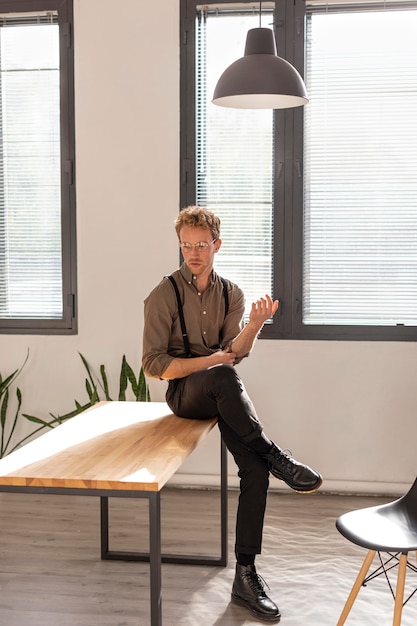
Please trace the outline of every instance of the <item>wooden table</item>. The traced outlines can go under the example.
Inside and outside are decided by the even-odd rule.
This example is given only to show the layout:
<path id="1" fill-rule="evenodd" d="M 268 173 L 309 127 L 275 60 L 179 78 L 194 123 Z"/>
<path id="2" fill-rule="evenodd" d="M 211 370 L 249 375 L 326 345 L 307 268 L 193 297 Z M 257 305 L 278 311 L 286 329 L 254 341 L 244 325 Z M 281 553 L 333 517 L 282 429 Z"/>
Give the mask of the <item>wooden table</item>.
<path id="1" fill-rule="evenodd" d="M 101 402 L 90 409 L 58 426 L 0 460 L 0 491 L 100 496 L 101 530 L 101 559 L 150 561 L 150 584 L 151 626 L 162 626 L 161 585 L 161 562 L 225 566 L 227 562 L 227 451 L 221 439 L 221 521 L 220 556 L 161 554 L 160 492 L 162 488 L 201 441 L 216 424 L 216 420 L 191 420 L 173 416 L 165 402 Z M 109 550 L 108 497 L 148 498 L 149 504 L 149 553 Z"/>

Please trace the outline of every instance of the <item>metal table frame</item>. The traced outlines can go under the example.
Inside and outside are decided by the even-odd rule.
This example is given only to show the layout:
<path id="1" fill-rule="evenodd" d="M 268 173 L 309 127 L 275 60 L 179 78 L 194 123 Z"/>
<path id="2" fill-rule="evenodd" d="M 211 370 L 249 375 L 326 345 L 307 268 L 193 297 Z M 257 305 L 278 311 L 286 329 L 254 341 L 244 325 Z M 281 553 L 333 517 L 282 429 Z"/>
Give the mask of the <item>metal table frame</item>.
<path id="1" fill-rule="evenodd" d="M 160 497 L 161 491 L 130 491 L 81 488 L 69 488 L 26 486 L 0 485 L 0 492 L 31 493 L 45 494 L 68 495 L 100 496 L 101 555 L 102 560 L 146 561 L 150 563 L 150 604 L 151 626 L 162 626 L 161 577 L 161 563 L 167 563 L 218 566 L 226 567 L 227 563 L 227 537 L 228 529 L 227 518 L 228 510 L 227 487 L 227 449 L 221 437 L 220 450 L 220 462 L 221 466 L 220 477 L 220 556 L 161 554 L 161 516 Z M 109 551 L 109 526 L 108 497 L 147 498 L 149 502 L 149 553 L 125 551 Z"/>

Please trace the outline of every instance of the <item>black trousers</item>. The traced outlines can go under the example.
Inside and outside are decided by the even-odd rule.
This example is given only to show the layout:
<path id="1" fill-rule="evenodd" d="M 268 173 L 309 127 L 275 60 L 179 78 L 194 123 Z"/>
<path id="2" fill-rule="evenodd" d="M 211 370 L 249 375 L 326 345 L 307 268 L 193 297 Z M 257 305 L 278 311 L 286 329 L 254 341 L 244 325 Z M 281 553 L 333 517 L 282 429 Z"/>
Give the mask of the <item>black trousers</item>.
<path id="1" fill-rule="evenodd" d="M 240 490 L 236 522 L 236 534 L 235 551 L 246 554 L 257 554 L 261 552 L 263 526 L 269 480 L 269 472 L 267 463 L 253 447 L 262 434 L 262 425 L 258 418 L 254 407 L 234 367 L 223 365 L 191 374 L 187 377 L 170 381 L 166 396 L 167 403 L 175 415 L 186 418 L 203 419 L 218 417 L 218 426 L 226 446 L 233 456 L 239 469 Z"/>

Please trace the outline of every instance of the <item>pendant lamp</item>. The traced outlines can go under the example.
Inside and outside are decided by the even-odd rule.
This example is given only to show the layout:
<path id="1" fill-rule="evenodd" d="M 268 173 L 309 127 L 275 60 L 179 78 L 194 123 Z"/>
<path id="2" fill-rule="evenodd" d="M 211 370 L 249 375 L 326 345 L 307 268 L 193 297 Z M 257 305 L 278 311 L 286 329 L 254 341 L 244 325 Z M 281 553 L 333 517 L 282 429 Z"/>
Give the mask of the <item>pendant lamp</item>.
<path id="1" fill-rule="evenodd" d="M 251 28 L 247 34 L 244 56 L 233 63 L 226 69 L 220 77 L 215 88 L 212 101 L 217 106 L 244 109 L 282 109 L 298 107 L 307 104 L 309 100 L 304 82 L 298 71 L 288 62 L 277 55 L 276 45 L 273 31 L 268 28 Z"/>

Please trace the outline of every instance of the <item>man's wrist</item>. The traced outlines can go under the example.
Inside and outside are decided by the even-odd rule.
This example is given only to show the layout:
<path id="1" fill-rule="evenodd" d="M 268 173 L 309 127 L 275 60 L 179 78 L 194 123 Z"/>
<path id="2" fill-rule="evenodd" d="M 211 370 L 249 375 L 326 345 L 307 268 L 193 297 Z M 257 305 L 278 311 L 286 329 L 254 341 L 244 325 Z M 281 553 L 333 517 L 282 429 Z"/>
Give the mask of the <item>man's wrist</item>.
<path id="1" fill-rule="evenodd" d="M 264 322 L 263 322 L 260 324 L 253 321 L 249 320 L 245 328 L 249 328 L 253 333 L 257 335 L 262 329 L 264 324 Z"/>

